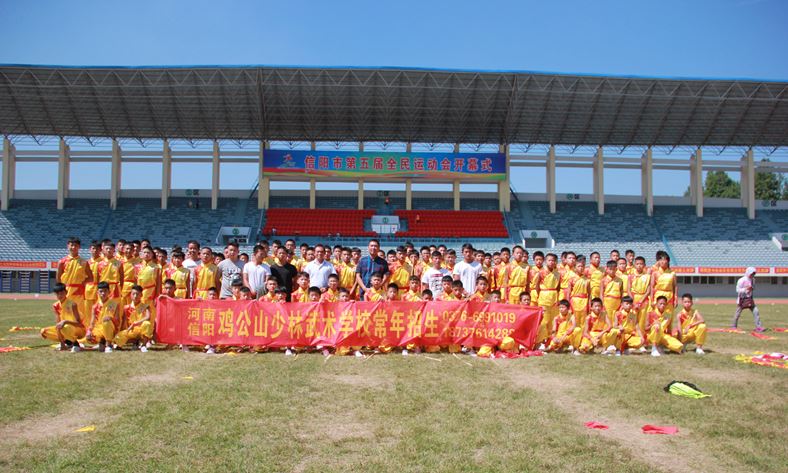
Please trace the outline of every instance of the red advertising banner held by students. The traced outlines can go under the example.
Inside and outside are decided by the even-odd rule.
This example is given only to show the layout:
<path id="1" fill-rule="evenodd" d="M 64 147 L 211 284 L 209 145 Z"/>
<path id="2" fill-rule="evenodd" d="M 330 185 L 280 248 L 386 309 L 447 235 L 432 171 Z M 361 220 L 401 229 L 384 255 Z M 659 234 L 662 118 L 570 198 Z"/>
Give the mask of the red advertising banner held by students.
<path id="1" fill-rule="evenodd" d="M 533 348 L 542 314 L 542 308 L 512 305 L 462 301 L 454 302 L 396 302 L 276 303 L 256 301 L 225 301 L 180 300 L 161 297 L 157 303 L 156 340 L 166 344 L 254 346 L 278 348 L 293 346 L 404 346 L 410 343 L 426 346 L 457 344 L 468 346 L 498 345 L 505 336 L 528 348 Z"/>

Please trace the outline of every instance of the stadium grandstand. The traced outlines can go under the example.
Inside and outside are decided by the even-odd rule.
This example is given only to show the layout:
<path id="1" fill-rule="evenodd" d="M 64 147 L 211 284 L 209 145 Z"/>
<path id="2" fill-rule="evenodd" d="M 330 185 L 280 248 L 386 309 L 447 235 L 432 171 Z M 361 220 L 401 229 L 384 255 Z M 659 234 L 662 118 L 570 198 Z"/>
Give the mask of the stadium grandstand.
<path id="1" fill-rule="evenodd" d="M 417 246 L 442 243 L 458 248 L 465 241 L 488 251 L 523 243 L 530 250 L 585 253 L 632 249 L 651 263 L 657 250 L 667 251 L 682 283 L 700 295 L 730 295 L 735 280 L 747 265 L 759 267 L 759 295 L 784 295 L 788 285 L 788 201 L 755 199 L 755 174 L 788 172 L 788 83 L 750 80 L 671 79 L 389 68 L 226 67 L 65 67 L 0 65 L 0 132 L 3 136 L 0 229 L 0 292 L 48 292 L 54 277 L 53 262 L 63 256 L 66 239 L 147 238 L 165 249 L 193 238 L 210 247 L 236 239 L 246 252 L 260 238 L 362 246 L 373 236 L 387 249 L 408 240 Z M 122 189 L 122 167 L 142 163 L 161 165 L 161 189 Z M 741 198 L 704 198 L 703 172 L 722 171 L 740 175 Z M 16 189 L 16 176 L 24 166 L 49 162 L 57 176 L 57 188 Z M 70 180 L 74 163 L 107 166 L 110 181 L 89 189 L 71 189 Z M 589 169 L 593 193 L 558 193 L 556 181 L 558 168 Z M 641 195 L 606 194 L 605 170 L 631 170 L 640 175 Z M 232 163 L 256 168 L 256 185 L 244 190 L 221 188 L 220 166 Z M 211 177 L 211 188 L 173 188 L 173 165 L 201 165 Z M 689 173 L 689 196 L 655 196 L 654 172 Z M 533 192 L 522 176 L 537 170 L 546 192 Z M 325 188 L 326 183 L 341 183 L 342 189 Z"/>

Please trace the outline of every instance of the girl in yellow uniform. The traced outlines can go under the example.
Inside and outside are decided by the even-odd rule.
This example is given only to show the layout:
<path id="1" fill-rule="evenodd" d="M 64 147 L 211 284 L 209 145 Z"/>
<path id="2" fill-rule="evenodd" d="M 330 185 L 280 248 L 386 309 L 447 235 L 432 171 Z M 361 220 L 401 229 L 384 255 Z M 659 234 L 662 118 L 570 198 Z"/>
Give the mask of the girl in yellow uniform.
<path id="1" fill-rule="evenodd" d="M 85 284 L 93 280 L 93 275 L 86 261 L 79 257 L 79 251 L 81 243 L 79 239 L 73 238 L 68 240 L 67 245 L 69 254 L 58 262 L 56 277 L 56 282 L 66 285 L 67 299 L 71 300 L 77 304 L 83 310 L 85 306 Z M 92 306 L 89 311 L 85 312 L 86 316 L 92 312 Z"/>
<path id="2" fill-rule="evenodd" d="M 56 317 L 56 325 L 43 328 L 40 332 L 41 336 L 46 339 L 60 342 L 60 349 L 63 350 L 70 346 L 73 352 L 77 352 L 80 350 L 78 340 L 84 337 L 86 332 L 85 329 L 86 322 L 82 320 L 78 304 L 72 300 L 67 299 L 67 294 L 66 285 L 59 283 L 52 288 L 58 300 L 54 303 L 52 307 Z"/>
<path id="3" fill-rule="evenodd" d="M 536 342 L 540 344 L 540 349 L 545 349 L 544 344 L 552 334 L 553 324 L 553 320 L 558 312 L 558 304 L 560 284 L 560 275 L 556 269 L 557 259 L 557 255 L 550 253 L 545 257 L 545 267 L 537 274 L 536 279 L 533 283 L 537 288 L 537 305 L 543 308 L 543 315 Z"/>
<path id="4" fill-rule="evenodd" d="M 647 317 L 650 304 L 651 274 L 646 271 L 646 267 L 645 258 L 639 256 L 635 258 L 634 267 L 634 272 L 630 277 L 630 294 L 633 299 L 633 310 L 637 313 L 638 324 L 642 333 L 645 333 Z"/>
<path id="5" fill-rule="evenodd" d="M 652 277 L 651 300 L 654 301 L 661 296 L 666 298 L 666 306 L 664 312 L 666 316 L 665 321 L 666 326 L 665 331 L 672 335 L 672 331 L 677 295 L 677 290 L 676 275 L 670 268 L 670 258 L 664 251 L 657 263 L 659 266 L 659 270 L 652 273 Z"/>
<path id="6" fill-rule="evenodd" d="M 600 291 L 602 295 L 605 311 L 612 316 L 617 312 L 621 304 L 621 299 L 624 294 L 623 283 L 620 278 L 616 276 L 616 263 L 613 261 L 609 261 L 606 266 L 606 274 L 601 282 Z"/>
<path id="7" fill-rule="evenodd" d="M 564 296 L 570 303 L 570 308 L 574 317 L 575 321 L 577 327 L 583 327 L 589 310 L 590 292 L 590 285 L 588 280 L 585 276 L 584 260 L 578 260 L 575 264 L 575 270 L 570 278 L 567 290 Z"/>
<path id="8" fill-rule="evenodd" d="M 704 319 L 700 313 L 693 308 L 693 296 L 688 293 L 682 294 L 682 304 L 683 308 L 679 314 L 679 321 L 681 328 L 681 342 L 685 344 L 693 342 L 696 344 L 696 354 L 701 355 L 705 354 L 703 347 L 705 343 L 707 328 Z"/>

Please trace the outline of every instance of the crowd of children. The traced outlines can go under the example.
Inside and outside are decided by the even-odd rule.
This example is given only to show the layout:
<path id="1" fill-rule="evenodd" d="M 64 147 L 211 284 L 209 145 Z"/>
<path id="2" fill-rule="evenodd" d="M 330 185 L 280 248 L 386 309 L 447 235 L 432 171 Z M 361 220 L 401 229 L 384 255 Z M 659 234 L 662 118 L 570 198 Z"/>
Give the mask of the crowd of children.
<path id="1" fill-rule="evenodd" d="M 166 296 L 171 298 L 260 300 L 276 302 L 363 301 L 447 301 L 468 300 L 542 307 L 543 314 L 535 342 L 540 351 L 567 352 L 577 355 L 598 352 L 609 355 L 650 352 L 652 356 L 660 356 L 664 349 L 680 354 L 688 343 L 695 343 L 695 353 L 702 354 L 707 329 L 702 316 L 694 307 L 691 293 L 678 297 L 677 281 L 666 252 L 657 251 L 655 264 L 647 266 L 645 258 L 628 249 L 623 257 L 614 249 L 604 265 L 598 251 L 586 257 L 570 251 L 559 255 L 537 251 L 532 255 L 520 245 L 490 253 L 463 244 L 458 262 L 458 252 L 443 245 L 415 248 L 410 242 L 384 253 L 377 240 L 371 240 L 364 256 L 358 247 L 301 244 L 297 255 L 296 241 L 259 241 L 250 255 L 239 253 L 238 244 L 230 243 L 219 253 L 194 241 L 172 248 L 171 254 L 145 240 L 92 242 L 88 260 L 79 256 L 81 242 L 73 237 L 67 243 L 68 255 L 59 261 L 54 289 L 56 325 L 41 330 L 42 337 L 59 342 L 60 349 L 78 352 L 87 342 L 107 353 L 131 343 L 145 352 L 153 342 L 157 297 Z M 403 355 L 410 351 L 438 351 L 441 347 L 403 347 Z M 471 347 L 449 346 L 449 351 L 476 354 Z M 513 350 L 512 340 L 502 340 L 499 348 Z M 483 347 L 478 354 L 489 355 L 492 347 Z M 354 347 L 355 356 L 361 356 L 361 347 Z M 346 349 L 338 349 L 338 355 L 350 352 Z M 212 354 L 215 347 L 205 347 Z"/>

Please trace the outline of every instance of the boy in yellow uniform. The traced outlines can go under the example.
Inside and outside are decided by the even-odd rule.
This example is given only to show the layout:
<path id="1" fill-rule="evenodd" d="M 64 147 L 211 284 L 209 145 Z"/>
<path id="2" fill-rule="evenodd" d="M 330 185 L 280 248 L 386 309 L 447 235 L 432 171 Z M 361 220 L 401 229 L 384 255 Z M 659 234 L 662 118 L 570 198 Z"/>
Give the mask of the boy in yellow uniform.
<path id="1" fill-rule="evenodd" d="M 577 327 L 583 327 L 590 305 L 590 285 L 588 280 L 585 276 L 585 258 L 578 258 L 575 263 L 575 270 L 570 274 L 566 291 L 563 295 L 570 303 L 570 308 L 574 318 Z"/>
<path id="2" fill-rule="evenodd" d="M 625 258 L 627 263 L 626 266 L 626 271 L 628 275 L 634 274 L 635 272 L 634 262 L 636 257 L 634 250 L 628 249 L 625 252 Z"/>
<path id="3" fill-rule="evenodd" d="M 408 281 L 413 272 L 413 270 L 406 258 L 405 250 L 404 246 L 399 246 L 394 253 L 395 261 L 389 265 L 390 277 L 389 282 L 396 284 L 403 294 L 408 286 Z"/>
<path id="4" fill-rule="evenodd" d="M 511 252 L 509 248 L 503 247 L 498 255 L 498 261 L 492 268 L 493 279 L 495 282 L 495 289 L 500 290 L 502 299 L 504 301 L 508 301 L 507 295 L 508 296 L 505 284 L 506 283 L 505 278 L 509 263 L 509 260 Z"/>
<path id="5" fill-rule="evenodd" d="M 590 255 L 590 259 L 588 267 L 586 269 L 586 276 L 589 280 L 590 284 L 591 297 L 596 298 L 600 297 L 600 293 L 601 281 L 605 274 L 604 268 L 600 268 L 601 259 L 599 252 L 592 252 Z"/>
<path id="6" fill-rule="evenodd" d="M 544 266 L 544 262 L 545 258 L 544 253 L 540 251 L 535 251 L 533 257 L 534 265 L 529 268 L 529 286 L 531 305 L 536 307 L 538 300 L 538 296 L 536 286 L 533 281 L 536 279 L 537 274 L 541 272 Z"/>
<path id="7" fill-rule="evenodd" d="M 629 296 L 624 296 L 621 300 L 621 306 L 616 315 L 617 328 L 621 331 L 617 345 L 617 354 L 624 352 L 629 355 L 633 350 L 638 349 L 642 352 L 646 351 L 644 347 L 645 339 L 639 325 L 636 311 L 632 309 L 633 299 Z"/>
<path id="8" fill-rule="evenodd" d="M 537 293 L 537 305 L 543 308 L 543 316 L 536 342 L 541 344 L 539 350 L 543 350 L 547 347 L 545 344 L 552 334 L 553 320 L 558 312 L 558 306 L 560 283 L 560 276 L 556 268 L 557 260 L 557 256 L 552 253 L 546 254 L 544 268 L 536 274 L 536 278 L 531 284 L 536 287 Z"/>
<path id="9" fill-rule="evenodd" d="M 670 268 L 670 257 L 666 252 L 662 252 L 660 259 L 657 262 L 658 270 L 652 272 L 651 285 L 651 300 L 655 302 L 658 297 L 662 296 L 666 298 L 666 306 L 664 311 L 666 315 L 666 333 L 673 334 L 672 330 L 677 297 L 677 284 L 676 275 Z"/>
<path id="10" fill-rule="evenodd" d="M 102 247 L 104 258 L 97 266 L 97 273 L 99 282 L 103 281 L 108 283 L 110 288 L 110 298 L 116 300 L 122 304 L 123 271 L 123 263 L 115 257 L 115 244 L 109 240 L 104 240 Z"/>
<path id="11" fill-rule="evenodd" d="M 421 302 L 421 285 L 420 276 L 414 275 L 409 278 L 408 284 L 409 284 L 408 290 L 403 294 L 402 299 L 403 301 L 414 302 Z"/>
<path id="12" fill-rule="evenodd" d="M 352 297 L 356 292 L 357 287 L 356 276 L 356 266 L 351 259 L 351 254 L 352 250 L 347 247 L 341 248 L 339 263 L 335 265 L 335 271 L 339 278 L 339 286 L 348 290 L 348 292 Z"/>
<path id="13" fill-rule="evenodd" d="M 611 317 L 603 311 L 603 304 L 601 298 L 593 298 L 591 301 L 591 311 L 587 316 L 579 349 L 583 353 L 593 352 L 594 348 L 598 347 L 603 349 L 603 354 L 609 355 L 615 353 L 616 349 L 616 344 L 620 333 L 613 322 Z"/>
<path id="14" fill-rule="evenodd" d="M 208 299 L 208 292 L 210 288 L 217 288 L 221 287 L 221 273 L 214 262 L 213 253 L 211 248 L 205 247 L 200 250 L 201 265 L 196 267 L 194 273 L 195 277 L 194 292 L 194 298 L 203 300 Z"/>
<path id="15" fill-rule="evenodd" d="M 364 292 L 364 300 L 368 302 L 375 302 L 382 301 L 386 300 L 386 290 L 384 290 L 382 284 L 383 280 L 383 276 L 380 272 L 376 272 L 371 275 L 370 284 L 369 290 Z"/>
<path id="16" fill-rule="evenodd" d="M 658 347 L 665 347 L 674 352 L 679 353 L 683 350 L 683 345 L 678 339 L 674 338 L 666 328 L 669 327 L 669 316 L 667 310 L 667 298 L 664 296 L 658 296 L 653 310 L 649 312 L 647 324 L 647 339 L 651 346 L 651 356 L 657 357 L 661 355 Z M 681 337 L 680 331 L 678 336 Z"/>
<path id="17" fill-rule="evenodd" d="M 327 302 L 337 302 L 339 294 L 339 277 L 335 274 L 329 275 L 327 280 L 328 286 L 325 292 L 322 293 L 320 300 Z"/>
<path id="18" fill-rule="evenodd" d="M 85 294 L 84 311 L 88 314 L 98 299 L 97 290 L 97 286 L 99 279 L 98 265 L 103 260 L 101 243 L 97 241 L 93 241 L 90 245 L 89 250 L 91 255 L 87 262 L 88 266 L 93 277 L 92 281 L 85 283 Z"/>
<path id="19" fill-rule="evenodd" d="M 83 322 L 78 304 L 72 300 L 67 299 L 67 293 L 66 286 L 61 283 L 56 283 L 52 289 L 58 300 L 51 306 L 56 318 L 56 325 L 47 327 L 41 329 L 40 334 L 44 339 L 60 342 L 60 351 L 69 349 L 75 353 L 81 351 L 78 340 L 84 337 L 86 333 L 85 328 L 86 322 Z"/>
<path id="20" fill-rule="evenodd" d="M 487 278 L 481 275 L 476 278 L 476 290 L 469 298 L 470 301 L 483 302 L 490 302 L 490 294 L 488 291 L 489 286 Z"/>
<path id="21" fill-rule="evenodd" d="M 94 278 L 93 274 L 87 262 L 79 256 L 79 252 L 81 244 L 80 240 L 72 237 L 67 242 L 68 255 L 61 259 L 57 264 L 56 282 L 65 284 L 67 293 L 67 299 L 71 300 L 80 306 L 86 315 L 92 313 L 92 306 L 85 312 L 85 287 L 86 283 L 92 282 Z"/>
<path id="22" fill-rule="evenodd" d="M 504 282 L 503 286 L 507 293 L 507 297 L 510 304 L 517 304 L 521 293 L 527 291 L 529 282 L 529 267 L 525 249 L 518 245 L 513 248 L 512 253 L 513 260 L 509 264 L 504 275 Z"/>
<path id="23" fill-rule="evenodd" d="M 133 251 L 134 245 L 130 242 L 125 242 L 121 250 L 123 253 L 122 262 L 123 284 L 121 288 L 121 304 L 125 306 L 131 303 L 131 288 L 138 283 L 136 274 L 141 260 L 138 258 L 134 257 Z"/>
<path id="24" fill-rule="evenodd" d="M 622 281 L 623 287 L 622 294 L 630 294 L 629 285 L 629 277 L 630 273 L 628 272 L 626 258 L 618 258 L 617 263 L 616 276 Z"/>
<path id="25" fill-rule="evenodd" d="M 700 312 L 693 308 L 693 296 L 689 293 L 682 294 L 682 309 L 679 315 L 679 323 L 681 327 L 681 342 L 685 345 L 689 343 L 694 342 L 696 346 L 695 352 L 699 355 L 705 354 L 703 347 L 705 341 L 707 329 L 705 321 Z"/>
<path id="26" fill-rule="evenodd" d="M 575 345 L 579 345 L 582 338 L 582 329 L 576 325 L 574 317 L 570 311 L 570 304 L 568 300 L 563 299 L 559 301 L 558 310 L 558 314 L 554 319 L 553 336 L 547 348 L 548 351 L 557 352 L 565 348 L 572 354 L 576 354 Z"/>
<path id="27" fill-rule="evenodd" d="M 175 297 L 184 299 L 187 298 L 191 298 L 191 272 L 186 268 L 182 266 L 186 255 L 181 251 L 174 251 L 172 254 L 172 263 L 168 268 L 164 270 L 162 277 L 165 279 L 172 279 L 176 283 Z"/>
<path id="28" fill-rule="evenodd" d="M 148 352 L 146 344 L 153 338 L 154 329 L 153 322 L 151 317 L 150 304 L 142 302 L 142 295 L 143 291 L 142 287 L 138 285 L 133 285 L 131 293 L 131 303 L 125 306 L 123 310 L 126 328 L 118 332 L 113 342 L 116 346 L 121 348 L 130 341 L 134 342 L 139 345 L 141 352 Z"/>
<path id="29" fill-rule="evenodd" d="M 296 283 L 298 287 L 291 295 L 291 302 L 308 302 L 309 300 L 308 289 L 309 291 L 309 274 L 305 272 L 299 272 L 296 279 Z"/>
<path id="30" fill-rule="evenodd" d="M 105 282 L 100 282 L 97 286 L 97 290 L 99 298 L 93 309 L 91 320 L 86 333 L 86 339 L 92 343 L 98 343 L 98 350 L 109 354 L 113 351 L 110 344 L 114 341 L 115 335 L 120 328 L 122 323 L 122 311 L 119 302 L 111 300 L 109 295 L 109 285 Z"/>
<path id="31" fill-rule="evenodd" d="M 623 281 L 616 275 L 617 265 L 615 261 L 611 260 L 607 262 L 605 275 L 600 282 L 600 292 L 602 296 L 604 306 L 607 313 L 613 315 L 617 312 L 621 304 L 621 297 L 625 294 L 623 288 Z"/>
<path id="32" fill-rule="evenodd" d="M 651 282 L 651 275 L 646 269 L 646 265 L 645 258 L 639 256 L 634 259 L 634 273 L 629 276 L 630 280 L 629 289 L 630 287 L 630 294 L 633 299 L 633 310 L 637 313 L 638 324 L 642 333 L 645 333 L 647 318 L 651 301 L 650 302 Z"/>

